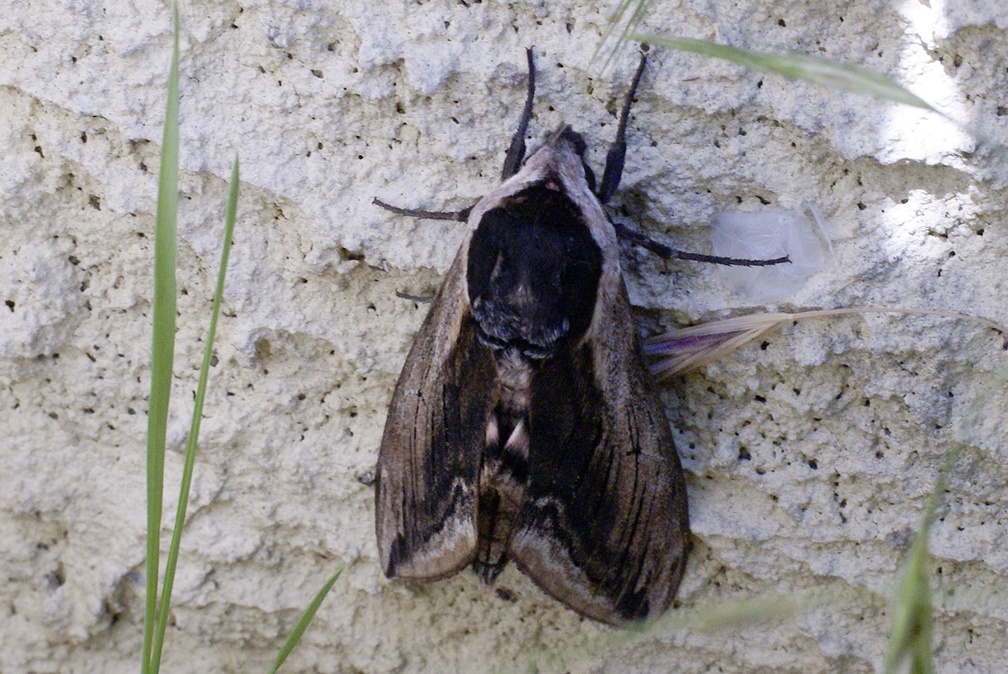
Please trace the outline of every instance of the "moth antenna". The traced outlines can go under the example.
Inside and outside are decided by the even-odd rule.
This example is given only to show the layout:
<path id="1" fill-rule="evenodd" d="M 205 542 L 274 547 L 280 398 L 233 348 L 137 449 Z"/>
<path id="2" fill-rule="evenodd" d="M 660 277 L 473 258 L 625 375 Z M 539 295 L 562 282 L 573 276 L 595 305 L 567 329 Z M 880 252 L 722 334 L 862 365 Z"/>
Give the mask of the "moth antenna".
<path id="1" fill-rule="evenodd" d="M 502 170 L 502 180 L 506 180 L 517 173 L 523 160 L 526 149 L 525 138 L 533 110 L 533 103 L 535 87 L 535 71 L 533 51 L 533 47 L 526 49 L 528 69 L 527 95 L 525 105 L 516 131 L 511 141 Z"/>
<path id="2" fill-rule="evenodd" d="M 524 158 L 526 148 L 525 137 L 533 110 L 533 105 L 535 86 L 534 48 L 526 49 L 528 70 L 527 98 L 517 129 L 513 137 L 505 159 L 501 180 L 505 180 L 517 173 Z M 408 209 L 394 206 L 374 197 L 372 203 L 386 210 L 401 215 L 425 219 L 457 221 L 466 222 L 473 206 L 457 211 L 431 211 L 419 209 Z"/>
<path id="3" fill-rule="evenodd" d="M 614 222 L 613 225 L 618 236 L 644 248 L 664 259 L 675 259 L 688 260 L 730 266 L 743 266 L 752 267 L 769 266 L 792 262 L 787 255 L 772 259 L 759 260 L 718 256 L 694 253 L 671 248 L 627 227 L 620 223 Z"/>
<path id="4" fill-rule="evenodd" d="M 600 203 L 605 204 L 617 190 L 622 176 L 626 151 L 625 133 L 630 109 L 645 67 L 648 53 L 642 51 L 640 61 L 626 96 L 621 111 L 616 136 L 608 152 L 602 180 L 597 193 L 597 197 Z"/>
<path id="5" fill-rule="evenodd" d="M 446 220 L 463 222 L 467 221 L 469 214 L 474 206 L 468 207 L 459 211 L 430 211 L 418 209 L 409 209 L 393 206 L 375 197 L 372 203 L 384 209 L 397 214 L 412 217 L 436 220 Z"/>

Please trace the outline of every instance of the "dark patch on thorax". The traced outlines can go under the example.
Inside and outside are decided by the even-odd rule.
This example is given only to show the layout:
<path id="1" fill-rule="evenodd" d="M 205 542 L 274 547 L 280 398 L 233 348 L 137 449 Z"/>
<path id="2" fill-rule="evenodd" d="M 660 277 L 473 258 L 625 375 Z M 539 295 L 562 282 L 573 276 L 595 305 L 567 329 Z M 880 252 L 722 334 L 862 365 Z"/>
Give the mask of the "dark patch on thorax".
<path id="1" fill-rule="evenodd" d="M 496 351 L 515 350 L 531 361 L 553 356 L 557 349 L 580 338 L 591 324 L 601 272 L 602 253 L 583 218 L 570 198 L 557 188 L 560 180 L 550 178 L 505 199 L 502 204 L 484 214 L 472 239 L 468 253 L 467 281 L 469 294 L 481 341 Z"/>

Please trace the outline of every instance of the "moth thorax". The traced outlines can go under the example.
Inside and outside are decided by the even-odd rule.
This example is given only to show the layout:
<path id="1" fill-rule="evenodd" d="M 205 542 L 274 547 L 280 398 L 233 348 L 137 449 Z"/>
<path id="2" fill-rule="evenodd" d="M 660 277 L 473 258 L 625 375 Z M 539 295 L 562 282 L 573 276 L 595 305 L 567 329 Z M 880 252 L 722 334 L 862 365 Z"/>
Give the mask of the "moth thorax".
<path id="1" fill-rule="evenodd" d="M 548 359 L 567 344 L 580 338 L 591 324 L 601 274 L 602 254 L 578 208 L 556 179 L 548 177 L 503 199 L 482 216 L 469 245 L 466 275 L 470 301 L 480 340 L 496 352 L 516 351 L 530 361 Z"/>

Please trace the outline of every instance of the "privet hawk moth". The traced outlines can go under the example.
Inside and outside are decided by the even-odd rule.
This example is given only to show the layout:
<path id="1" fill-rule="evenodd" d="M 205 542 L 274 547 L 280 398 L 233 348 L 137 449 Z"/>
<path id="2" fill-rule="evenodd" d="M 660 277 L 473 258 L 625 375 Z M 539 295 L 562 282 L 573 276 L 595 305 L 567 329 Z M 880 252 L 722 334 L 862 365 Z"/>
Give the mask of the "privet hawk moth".
<path id="1" fill-rule="evenodd" d="M 470 565 L 490 584 L 509 560 L 546 592 L 584 616 L 615 625 L 662 614 L 672 603 L 686 563 L 690 535 L 685 482 L 669 425 L 641 351 L 620 266 L 617 232 L 601 208 L 617 189 L 624 165 L 626 117 L 645 63 L 643 56 L 622 109 L 619 127 L 598 190 L 585 158 L 585 140 L 567 126 L 558 129 L 524 162 L 524 139 L 532 111 L 535 69 L 530 49 L 528 97 L 503 168 L 503 184 L 460 214 L 389 209 L 413 216 L 467 219 L 470 229 L 410 350 L 391 401 L 376 468 L 376 530 L 382 567 L 386 576 L 425 581 L 447 577 Z"/>

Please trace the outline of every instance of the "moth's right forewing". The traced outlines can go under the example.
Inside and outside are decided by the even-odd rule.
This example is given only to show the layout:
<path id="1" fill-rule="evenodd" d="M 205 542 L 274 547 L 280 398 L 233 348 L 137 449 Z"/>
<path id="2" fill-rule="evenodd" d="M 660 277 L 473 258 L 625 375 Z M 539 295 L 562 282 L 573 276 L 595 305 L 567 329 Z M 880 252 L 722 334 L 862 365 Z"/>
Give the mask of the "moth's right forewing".
<path id="1" fill-rule="evenodd" d="M 478 341 L 465 287 L 466 241 L 461 248 L 428 315 L 417 334 L 393 394 L 381 444 L 376 473 L 376 530 L 382 568 L 388 577 L 431 580 L 451 575 L 470 563 L 476 554 L 477 530 L 478 475 L 496 370 L 490 350 Z"/>
<path id="2" fill-rule="evenodd" d="M 599 328 L 585 346 L 553 362 L 540 373 L 546 378 L 533 384 L 528 496 L 509 552 L 518 567 L 548 593 L 583 615 L 615 625 L 662 614 L 671 605 L 681 578 L 689 548 L 688 510 L 684 478 L 669 425 L 640 353 L 623 283 L 617 276 L 618 288 L 612 302 L 601 307 L 605 314 Z"/>
<path id="3" fill-rule="evenodd" d="M 602 253 L 602 266 L 591 323 L 582 338 L 541 365 L 533 378 L 531 388 L 527 498 L 508 548 L 511 559 L 545 591 L 579 613 L 615 625 L 662 614 L 671 605 L 681 578 L 689 548 L 689 519 L 684 477 L 664 410 L 643 359 L 621 271 L 615 231 L 586 183 L 577 149 L 559 142 L 552 153 L 541 152 L 529 159 L 526 170 L 537 161 L 553 163 L 549 174 L 558 178 Z"/>

